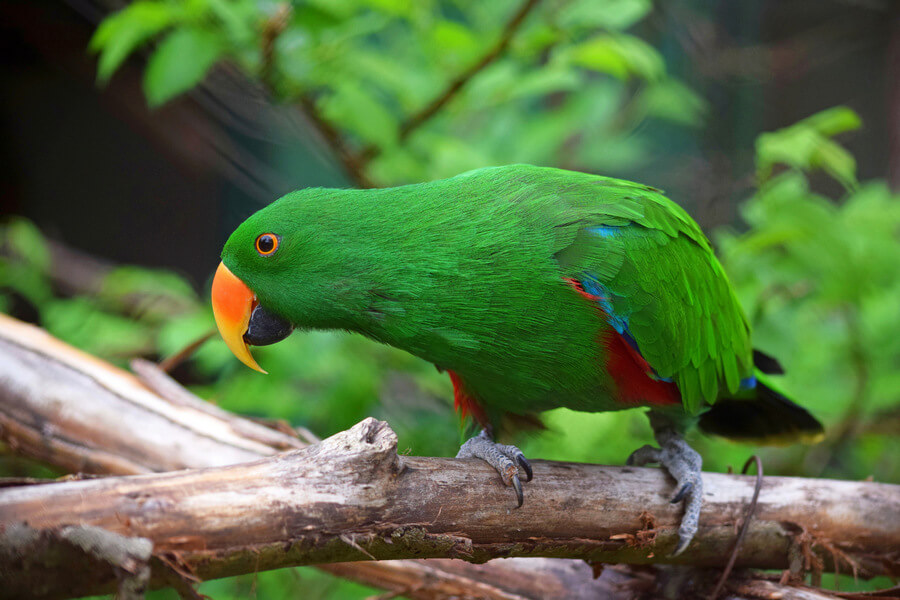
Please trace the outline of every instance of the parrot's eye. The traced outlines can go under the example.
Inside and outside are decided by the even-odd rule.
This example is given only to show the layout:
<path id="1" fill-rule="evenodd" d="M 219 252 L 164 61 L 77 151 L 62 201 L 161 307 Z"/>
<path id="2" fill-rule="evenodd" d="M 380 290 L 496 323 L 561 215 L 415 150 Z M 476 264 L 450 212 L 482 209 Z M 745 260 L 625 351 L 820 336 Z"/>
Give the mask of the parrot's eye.
<path id="1" fill-rule="evenodd" d="M 267 256 L 272 255 L 278 248 L 280 237 L 271 233 L 264 233 L 257 237 L 255 244 L 256 248 L 260 255 Z"/>

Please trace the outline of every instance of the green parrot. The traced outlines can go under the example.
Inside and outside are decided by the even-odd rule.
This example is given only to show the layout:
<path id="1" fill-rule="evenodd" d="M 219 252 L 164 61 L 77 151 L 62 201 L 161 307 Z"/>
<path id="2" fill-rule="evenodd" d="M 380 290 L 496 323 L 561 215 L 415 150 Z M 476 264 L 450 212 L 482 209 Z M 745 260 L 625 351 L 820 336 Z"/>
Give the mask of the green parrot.
<path id="1" fill-rule="evenodd" d="M 706 237 L 687 213 L 658 190 L 642 184 L 559 169 L 514 165 L 479 169 L 444 180 L 387 189 L 308 189 L 292 192 L 248 218 L 228 239 L 213 283 L 212 300 L 217 324 L 224 340 L 241 361 L 260 371 L 247 346 L 278 342 L 296 329 L 342 329 L 407 351 L 447 371 L 453 383 L 457 410 L 481 427 L 480 433 L 462 444 L 458 457 L 479 457 L 492 465 L 523 502 L 520 468 L 529 482 L 533 476 L 530 464 L 517 447 L 495 443 L 493 434 L 504 420 L 560 407 L 591 413 L 649 406 L 650 423 L 659 447 L 645 446 L 628 457 L 629 464 L 659 463 L 679 484 L 672 501 L 686 503 L 675 554 L 684 550 L 697 530 L 702 499 L 701 457 L 682 440 L 685 430 L 698 423 L 701 430 L 739 440 L 778 443 L 816 440 L 823 428 L 812 415 L 774 390 L 766 375 L 781 372 L 776 361 L 752 349 L 750 328 L 732 288 Z"/>

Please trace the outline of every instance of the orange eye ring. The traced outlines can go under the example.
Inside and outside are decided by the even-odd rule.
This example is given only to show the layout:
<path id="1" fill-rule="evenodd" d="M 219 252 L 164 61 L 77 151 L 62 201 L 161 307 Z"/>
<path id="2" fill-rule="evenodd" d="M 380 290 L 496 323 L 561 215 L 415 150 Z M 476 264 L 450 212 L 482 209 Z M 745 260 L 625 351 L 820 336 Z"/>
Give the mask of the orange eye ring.
<path id="1" fill-rule="evenodd" d="M 272 233 L 265 233 L 257 236 L 255 243 L 255 247 L 258 253 L 262 256 L 270 256 L 278 249 L 280 242 L 280 236 Z"/>

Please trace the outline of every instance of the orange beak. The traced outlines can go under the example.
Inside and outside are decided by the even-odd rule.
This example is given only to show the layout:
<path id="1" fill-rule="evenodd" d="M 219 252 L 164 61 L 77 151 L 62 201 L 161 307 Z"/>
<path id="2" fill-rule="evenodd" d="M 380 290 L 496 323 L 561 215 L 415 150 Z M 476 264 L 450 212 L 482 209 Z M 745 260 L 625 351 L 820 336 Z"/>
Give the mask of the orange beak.
<path id="1" fill-rule="evenodd" d="M 257 302 L 255 294 L 221 262 L 217 269 L 212 285 L 211 297 L 215 320 L 220 334 L 228 347 L 239 360 L 251 368 L 265 374 L 265 370 L 260 367 L 251 354 L 243 337 L 247 330 L 252 311 Z"/>

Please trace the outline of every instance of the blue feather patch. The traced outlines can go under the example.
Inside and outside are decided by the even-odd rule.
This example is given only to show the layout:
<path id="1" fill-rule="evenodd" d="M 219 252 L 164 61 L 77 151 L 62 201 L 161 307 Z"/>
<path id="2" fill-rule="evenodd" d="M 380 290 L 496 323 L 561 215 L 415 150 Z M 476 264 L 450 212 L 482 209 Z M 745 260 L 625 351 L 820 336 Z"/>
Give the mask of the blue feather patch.
<path id="1" fill-rule="evenodd" d="M 635 352 L 643 358 L 639 346 L 629 330 L 628 315 L 619 314 L 614 310 L 611 300 L 613 294 L 593 276 L 584 272 L 578 280 L 586 292 L 595 298 L 606 316 L 607 321 Z M 653 379 L 666 382 L 672 382 L 672 377 L 662 377 L 651 367 L 651 372 L 646 374 Z M 607 228 L 593 228 L 592 232 L 598 229 L 618 229 L 614 227 Z"/>
<path id="2" fill-rule="evenodd" d="M 751 389 L 755 389 L 757 384 L 757 380 L 755 376 L 745 378 L 741 379 L 740 384 L 740 389 L 744 390 Z"/>
<path id="3" fill-rule="evenodd" d="M 621 228 L 617 226 L 600 226 L 596 227 L 587 229 L 590 233 L 596 234 L 602 237 L 612 237 L 619 234 Z"/>

